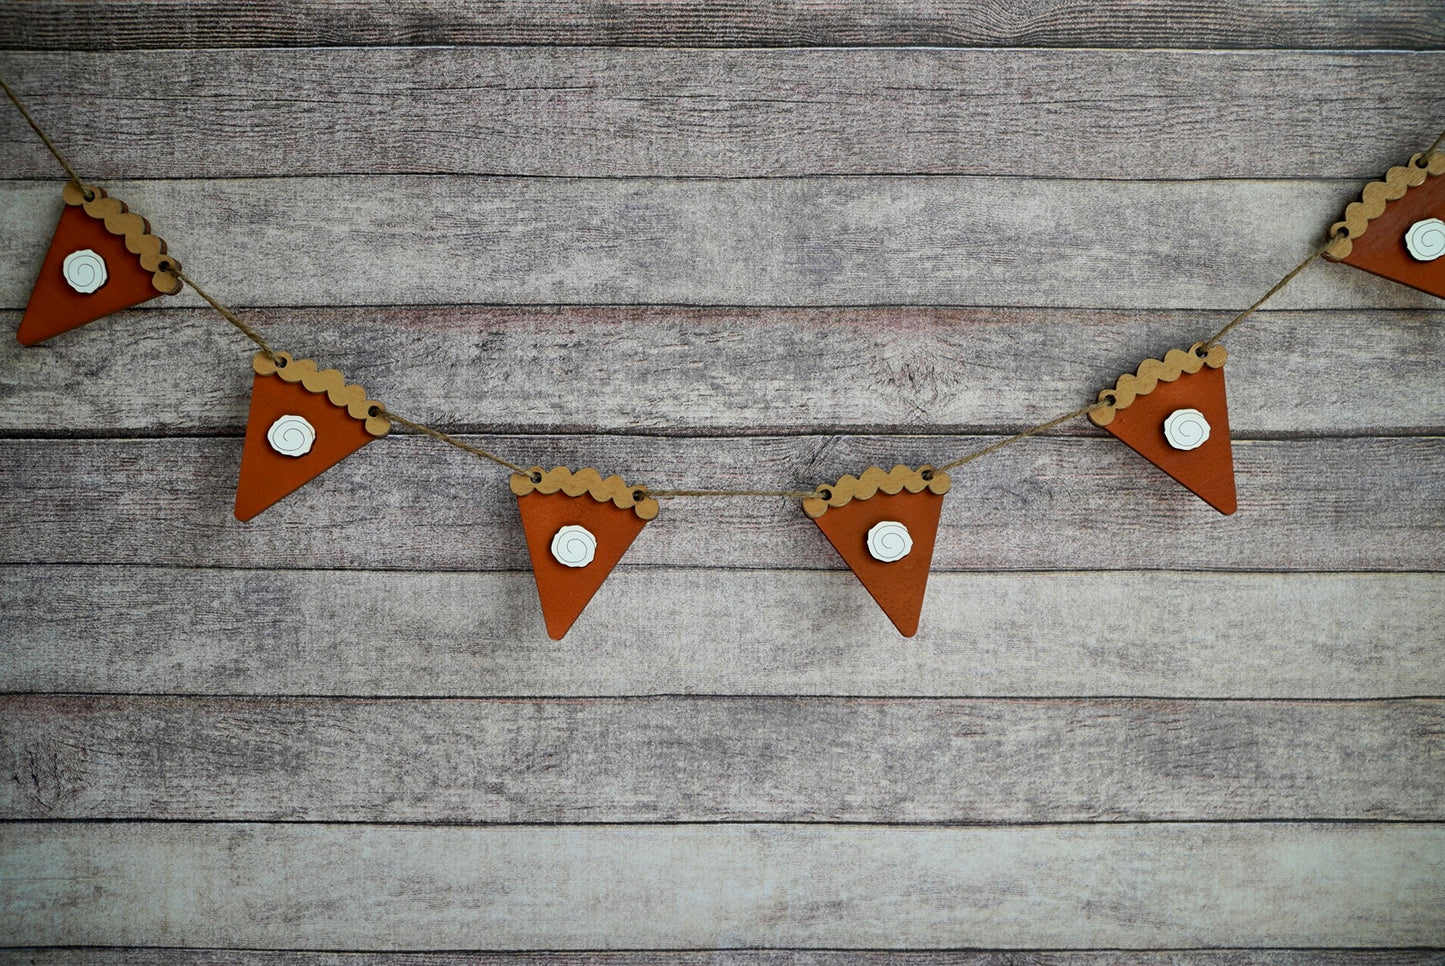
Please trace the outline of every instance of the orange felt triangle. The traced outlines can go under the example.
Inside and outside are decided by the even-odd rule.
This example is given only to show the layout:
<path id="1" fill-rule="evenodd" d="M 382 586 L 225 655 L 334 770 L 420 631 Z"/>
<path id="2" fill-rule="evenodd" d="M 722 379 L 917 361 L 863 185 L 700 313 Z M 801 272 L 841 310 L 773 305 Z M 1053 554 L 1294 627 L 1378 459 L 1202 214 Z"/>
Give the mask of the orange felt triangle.
<path id="1" fill-rule="evenodd" d="M 1445 219 L 1445 176 L 1429 176 L 1423 184 L 1407 189 L 1402 197 L 1386 203 L 1384 213 L 1369 221 L 1367 230 L 1352 240 L 1350 254 L 1339 261 L 1445 299 L 1445 255 L 1430 261 L 1418 261 L 1407 250 L 1404 239 L 1406 233 L 1415 222 L 1431 218 Z"/>
<path id="2" fill-rule="evenodd" d="M 866 499 L 855 499 L 840 507 L 831 507 L 813 520 L 902 635 L 910 638 L 917 632 L 944 496 L 925 490 L 918 493 L 901 492 L 891 495 L 881 492 Z M 884 563 L 874 558 L 867 548 L 867 534 L 873 526 L 884 521 L 898 521 L 906 526 L 914 543 L 909 554 L 896 562 Z"/>
<path id="3" fill-rule="evenodd" d="M 326 392 L 312 393 L 300 383 L 285 382 L 280 376 L 256 374 L 254 378 L 250 409 L 238 483 L 234 512 L 237 520 L 249 520 L 376 438 L 366 430 L 364 420 L 351 417 L 346 407 L 332 404 Z M 294 457 L 278 453 L 266 439 L 272 424 L 283 415 L 300 415 L 310 422 L 316 434 L 311 450 L 302 456 Z"/>
<path id="4" fill-rule="evenodd" d="M 608 501 L 599 501 L 586 493 L 572 497 L 563 492 L 546 493 L 534 491 L 517 497 L 520 515 L 529 550 L 536 584 L 548 634 L 554 640 L 560 640 L 568 631 L 647 522 L 631 508 L 621 508 Z M 597 542 L 594 559 L 584 567 L 569 567 L 558 562 L 551 553 L 551 543 L 559 528 L 569 525 L 582 526 L 592 533 Z"/>
<path id="5" fill-rule="evenodd" d="M 1206 366 L 1194 374 L 1183 373 L 1173 382 L 1161 381 L 1149 394 L 1138 396 L 1128 407 L 1117 410 L 1112 421 L 1104 428 L 1223 514 L 1233 514 L 1237 509 L 1236 493 L 1223 369 Z M 1210 437 L 1196 449 L 1184 451 L 1173 448 L 1167 441 L 1163 429 L 1165 418 L 1178 409 L 1194 409 L 1203 414 L 1210 427 Z"/>
<path id="6" fill-rule="evenodd" d="M 110 233 L 102 220 L 89 215 L 79 206 L 66 205 L 62 213 L 17 332 L 17 340 L 29 347 L 51 337 L 160 295 L 154 284 L 152 273 L 142 268 L 138 256 L 128 251 L 124 237 Z M 78 293 L 64 280 L 63 265 L 66 256 L 84 249 L 93 250 L 105 260 L 108 279 L 98 290 L 89 294 Z"/>

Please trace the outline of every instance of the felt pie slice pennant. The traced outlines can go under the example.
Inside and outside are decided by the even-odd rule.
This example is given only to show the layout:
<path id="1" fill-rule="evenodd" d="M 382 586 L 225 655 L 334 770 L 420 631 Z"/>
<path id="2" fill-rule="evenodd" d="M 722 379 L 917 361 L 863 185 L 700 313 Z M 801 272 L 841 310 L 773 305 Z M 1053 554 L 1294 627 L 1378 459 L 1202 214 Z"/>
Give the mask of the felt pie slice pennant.
<path id="1" fill-rule="evenodd" d="M 647 522 L 658 516 L 659 504 L 642 488 L 630 487 L 616 474 L 603 479 L 596 470 L 588 467 L 575 473 L 562 466 L 547 472 L 536 466 L 527 474 L 513 473 L 509 485 L 517 500 L 547 631 L 554 641 L 565 635 Z"/>
<path id="2" fill-rule="evenodd" d="M 174 272 L 180 265 L 166 253 L 166 243 L 150 233 L 148 222 L 99 188 L 68 183 L 62 193 L 65 205 L 17 332 L 18 342 L 28 346 L 163 294 L 175 294 L 182 286 Z"/>
<path id="3" fill-rule="evenodd" d="M 1360 200 L 1347 206 L 1344 219 L 1331 227 L 1331 232 L 1340 236 L 1325 252 L 1325 256 L 1445 299 L 1445 176 L 1445 153 L 1415 154 L 1406 165 L 1389 168 L 1384 180 L 1367 184 Z"/>
<path id="4" fill-rule="evenodd" d="M 814 495 L 803 500 L 803 507 L 901 634 L 910 638 L 917 632 L 944 494 L 952 487 L 949 475 L 925 465 L 916 470 L 900 464 L 889 473 L 872 466 L 857 478 L 847 474 L 835 483 L 819 485 Z"/>
<path id="5" fill-rule="evenodd" d="M 1146 359 L 1135 373 L 1121 374 L 1114 388 L 1099 392 L 1099 401 L 1108 404 L 1088 413 L 1091 419 L 1225 515 L 1234 513 L 1237 505 L 1223 368 L 1228 354 L 1221 344 L 1205 350 L 1204 343 L 1197 343 L 1187 352 L 1172 348 L 1162 360 Z"/>
<path id="6" fill-rule="evenodd" d="M 390 427 L 380 403 L 369 399 L 360 385 L 348 385 L 340 372 L 332 369 L 318 371 L 314 360 L 292 358 L 288 353 L 276 352 L 274 360 L 262 351 L 253 358 L 254 382 L 234 511 L 237 520 L 249 520 L 373 440 L 386 434 Z"/>

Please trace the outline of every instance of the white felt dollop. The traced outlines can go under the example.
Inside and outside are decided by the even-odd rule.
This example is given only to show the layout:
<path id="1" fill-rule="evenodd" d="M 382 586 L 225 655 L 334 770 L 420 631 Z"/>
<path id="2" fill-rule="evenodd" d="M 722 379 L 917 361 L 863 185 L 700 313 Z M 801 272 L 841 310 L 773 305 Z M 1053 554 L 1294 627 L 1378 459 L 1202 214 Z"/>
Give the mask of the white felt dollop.
<path id="1" fill-rule="evenodd" d="M 105 262 L 102 256 L 90 249 L 83 249 L 72 253 L 64 259 L 62 268 L 64 279 L 73 290 L 82 294 L 91 294 L 104 285 L 108 278 L 108 274 Z"/>
<path id="2" fill-rule="evenodd" d="M 567 525 L 559 529 L 552 539 L 550 550 L 554 558 L 564 566 L 579 568 L 589 565 L 594 560 L 597 543 L 596 537 L 585 528 L 577 525 Z"/>
<path id="3" fill-rule="evenodd" d="M 903 523 L 895 521 L 883 521 L 870 528 L 867 537 L 867 547 L 870 555 L 881 562 L 885 563 L 898 561 L 907 556 L 911 551 L 913 543 L 910 533 Z"/>
<path id="4" fill-rule="evenodd" d="M 316 438 L 316 430 L 303 416 L 287 414 L 280 417 L 272 424 L 267 433 L 267 442 L 278 454 L 294 457 L 300 457 L 310 451 Z"/>
<path id="5" fill-rule="evenodd" d="M 1210 433 L 1210 426 L 1203 414 L 1196 409 L 1181 409 L 1173 412 L 1166 419 L 1163 427 L 1166 440 L 1172 448 L 1185 451 L 1195 449 L 1208 440 Z"/>
<path id="6" fill-rule="evenodd" d="M 1406 232 L 1405 243 L 1410 255 L 1418 261 L 1431 261 L 1445 254 L 1445 222 L 1437 218 L 1429 218 L 1414 223 Z"/>

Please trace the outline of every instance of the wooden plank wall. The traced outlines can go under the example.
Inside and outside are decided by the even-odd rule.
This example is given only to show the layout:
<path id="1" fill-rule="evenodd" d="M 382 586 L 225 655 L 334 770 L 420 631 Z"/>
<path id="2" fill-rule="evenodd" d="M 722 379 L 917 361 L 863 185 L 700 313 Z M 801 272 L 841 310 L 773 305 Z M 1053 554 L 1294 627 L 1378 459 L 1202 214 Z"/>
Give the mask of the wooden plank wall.
<path id="1" fill-rule="evenodd" d="M 1082 420 L 962 469 L 946 504 L 921 634 L 901 640 L 795 505 L 779 499 L 670 500 L 565 641 L 546 639 L 505 474 L 448 448 L 398 432 L 246 526 L 229 515 L 250 383 L 248 346 L 188 292 L 26 349 L 0 339 L 0 692 L 0 963 L 610 964 L 1197 965 L 1445 963 L 1445 303 L 1346 268 L 1320 263 L 1228 341 L 1240 513 L 1224 519 Z M 1141 359 L 1209 335 L 1304 256 L 1359 188 L 1445 129 L 1445 20 L 1435 0 L 976 4 L 951 0 L 601 3 L 31 0 L 0 6 L 0 69 L 83 171 L 149 217 L 192 273 L 284 347 L 340 368 L 395 408 L 525 462 L 593 464 L 658 487 L 807 487 L 878 461 L 943 461 L 1079 405 Z M 59 206 L 57 167 L 10 109 L 0 110 L 0 328 L 16 327 Z"/>

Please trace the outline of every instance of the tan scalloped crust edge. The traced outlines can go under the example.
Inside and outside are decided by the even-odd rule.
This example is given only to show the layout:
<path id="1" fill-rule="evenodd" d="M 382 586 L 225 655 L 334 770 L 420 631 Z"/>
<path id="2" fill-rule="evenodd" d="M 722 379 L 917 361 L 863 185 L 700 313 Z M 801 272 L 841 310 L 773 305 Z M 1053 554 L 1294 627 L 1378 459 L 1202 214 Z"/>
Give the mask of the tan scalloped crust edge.
<path id="1" fill-rule="evenodd" d="M 82 207 L 87 215 L 103 222 L 107 231 L 114 235 L 123 237 L 128 250 L 138 256 L 141 268 L 152 273 L 152 284 L 161 294 L 176 294 L 182 287 L 180 280 L 169 268 L 162 270 L 162 264 L 180 269 L 180 262 L 166 255 L 166 243 L 157 236 L 150 233 L 150 227 L 146 219 L 128 210 L 126 205 L 118 199 L 107 196 L 103 189 L 93 186 L 79 186 L 73 182 L 68 182 L 61 192 L 66 205 Z M 94 195 L 88 202 L 83 195 L 88 191 Z"/>
<path id="2" fill-rule="evenodd" d="M 1096 424 L 1102 427 L 1111 424 L 1117 411 L 1127 408 L 1138 397 L 1151 393 L 1160 381 L 1173 382 L 1183 374 L 1198 373 L 1205 365 L 1217 369 L 1225 365 L 1228 355 L 1223 345 L 1215 344 L 1202 356 L 1198 353 L 1204 346 L 1204 342 L 1197 342 L 1187 351 L 1172 349 L 1167 352 L 1162 361 L 1152 358 L 1144 360 L 1135 373 L 1125 373 L 1118 378 L 1115 388 L 1101 391 L 1097 399 L 1110 405 L 1089 411 L 1088 416 Z"/>
<path id="3" fill-rule="evenodd" d="M 390 421 L 382 416 L 373 414 L 385 410 L 380 402 L 368 399 L 364 388 L 356 384 L 347 384 L 342 373 L 334 369 L 318 370 L 315 361 L 308 359 L 295 359 L 287 352 L 276 352 L 274 361 L 264 352 L 258 352 L 253 358 L 252 368 L 259 376 L 275 375 L 289 383 L 299 383 L 311 393 L 326 393 L 331 403 L 346 410 L 351 417 L 363 421 L 366 431 L 377 438 L 389 433 Z M 285 360 L 285 365 L 278 365 L 279 360 Z"/>
<path id="4" fill-rule="evenodd" d="M 535 491 L 544 494 L 552 494 L 561 491 L 571 498 L 587 494 L 598 502 L 611 502 L 620 509 L 632 509 L 640 519 L 647 521 L 656 518 L 660 508 L 657 500 L 646 495 L 645 488 L 628 486 L 619 475 L 613 475 L 603 479 L 598 471 L 592 468 L 585 468 L 574 473 L 565 467 L 556 467 L 550 471 L 543 471 L 540 466 L 531 468 L 530 474 L 514 473 L 510 479 L 510 487 L 515 496 L 524 496 Z"/>
<path id="5" fill-rule="evenodd" d="M 911 493 L 918 493 L 926 489 L 938 495 L 946 494 L 951 487 L 951 479 L 947 473 L 925 465 L 916 469 L 900 464 L 887 473 L 877 466 L 868 468 L 858 477 L 844 475 L 835 484 L 819 484 L 815 495 L 803 499 L 803 510 L 811 519 L 821 517 L 829 507 L 841 507 L 853 500 L 866 500 L 881 492 L 892 496 L 905 490 Z"/>
<path id="6" fill-rule="evenodd" d="M 1436 152 L 1429 155 L 1425 166 L 1420 166 L 1419 161 L 1427 156 L 1423 152 L 1414 154 L 1406 165 L 1390 167 L 1383 181 L 1369 182 L 1363 190 L 1360 201 L 1352 202 L 1346 207 L 1343 220 L 1332 225 L 1330 231 L 1332 235 L 1342 230 L 1346 233 L 1330 246 L 1324 253 L 1327 258 L 1338 261 L 1348 257 L 1353 250 L 1353 240 L 1365 234 L 1370 221 L 1384 213 L 1388 202 L 1402 198 L 1409 188 L 1423 184 L 1427 178 L 1445 173 L 1445 153 Z"/>

